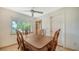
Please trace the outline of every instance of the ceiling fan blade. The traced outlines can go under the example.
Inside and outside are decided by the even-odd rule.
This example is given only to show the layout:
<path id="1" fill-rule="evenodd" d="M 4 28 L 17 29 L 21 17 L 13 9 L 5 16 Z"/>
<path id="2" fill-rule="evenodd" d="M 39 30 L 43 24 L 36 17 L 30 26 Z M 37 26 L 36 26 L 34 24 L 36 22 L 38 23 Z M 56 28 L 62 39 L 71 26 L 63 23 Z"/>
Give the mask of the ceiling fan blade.
<path id="1" fill-rule="evenodd" d="M 36 13 L 34 12 L 39 13 L 43 14 L 43 12 L 34 10 L 32 10 L 30 11 Z"/>
<path id="2" fill-rule="evenodd" d="M 33 11 L 35 12 L 43 14 L 43 12 L 39 11 Z"/>
<path id="3" fill-rule="evenodd" d="M 26 12 L 31 12 L 31 10 L 23 10 Z"/>

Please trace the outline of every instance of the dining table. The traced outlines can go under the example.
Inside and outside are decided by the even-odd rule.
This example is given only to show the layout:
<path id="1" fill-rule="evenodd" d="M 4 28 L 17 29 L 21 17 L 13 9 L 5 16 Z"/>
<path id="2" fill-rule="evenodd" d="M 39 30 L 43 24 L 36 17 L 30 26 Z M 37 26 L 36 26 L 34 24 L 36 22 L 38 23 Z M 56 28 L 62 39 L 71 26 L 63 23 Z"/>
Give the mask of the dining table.
<path id="1" fill-rule="evenodd" d="M 35 33 L 31 33 L 27 35 L 22 36 L 24 37 L 24 41 L 26 45 L 26 48 L 27 46 L 30 50 L 35 51 L 47 51 L 47 46 L 50 42 L 52 39 L 52 37 L 48 36 L 44 36 L 33 34 Z"/>

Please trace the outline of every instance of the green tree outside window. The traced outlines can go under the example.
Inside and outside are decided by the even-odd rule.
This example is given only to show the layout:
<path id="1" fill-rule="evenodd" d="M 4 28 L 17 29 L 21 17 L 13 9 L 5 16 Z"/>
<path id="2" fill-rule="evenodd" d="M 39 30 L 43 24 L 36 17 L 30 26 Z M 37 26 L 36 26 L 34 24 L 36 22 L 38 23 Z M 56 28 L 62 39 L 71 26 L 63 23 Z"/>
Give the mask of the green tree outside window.
<path id="1" fill-rule="evenodd" d="M 27 30 L 27 32 L 30 31 L 31 27 L 31 24 L 29 23 L 21 22 L 23 23 L 18 23 L 17 25 L 17 29 L 19 29 L 26 32 Z"/>

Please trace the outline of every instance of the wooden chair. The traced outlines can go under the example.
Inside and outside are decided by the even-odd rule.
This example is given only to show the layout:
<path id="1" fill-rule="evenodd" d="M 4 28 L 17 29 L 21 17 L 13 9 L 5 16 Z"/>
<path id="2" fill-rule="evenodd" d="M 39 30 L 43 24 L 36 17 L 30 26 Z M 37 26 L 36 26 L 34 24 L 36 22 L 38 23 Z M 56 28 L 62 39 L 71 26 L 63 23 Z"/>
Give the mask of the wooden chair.
<path id="1" fill-rule="evenodd" d="M 23 51 L 28 51 L 31 50 L 27 47 L 26 46 L 24 42 L 24 39 L 22 33 L 20 31 L 16 31 L 17 35 L 17 37 L 18 49 L 22 50 Z"/>
<path id="2" fill-rule="evenodd" d="M 45 36 L 46 34 L 46 32 L 43 28 L 40 32 L 42 36 Z"/>
<path id="3" fill-rule="evenodd" d="M 59 34 L 60 33 L 60 29 L 56 31 L 54 35 L 53 39 L 48 45 L 48 51 L 55 51 L 57 46 Z"/>
<path id="4" fill-rule="evenodd" d="M 38 34 L 35 36 L 39 37 L 37 38 L 40 39 L 45 36 L 46 36 L 46 34 L 45 30 L 41 29 L 43 30 L 39 30 Z"/>

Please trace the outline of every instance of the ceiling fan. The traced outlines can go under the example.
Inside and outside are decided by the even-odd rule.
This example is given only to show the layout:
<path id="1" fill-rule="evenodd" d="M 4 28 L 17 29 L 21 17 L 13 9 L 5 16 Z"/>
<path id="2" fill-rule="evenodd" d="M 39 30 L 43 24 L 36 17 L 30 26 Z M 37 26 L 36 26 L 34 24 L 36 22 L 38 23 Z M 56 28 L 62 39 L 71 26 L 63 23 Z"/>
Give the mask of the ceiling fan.
<path id="1" fill-rule="evenodd" d="M 29 10 L 25 10 L 25 12 L 31 12 L 32 16 L 33 17 L 34 17 L 34 13 L 44 14 L 43 13 L 42 11 L 33 10 L 36 9 L 34 7 Z"/>

